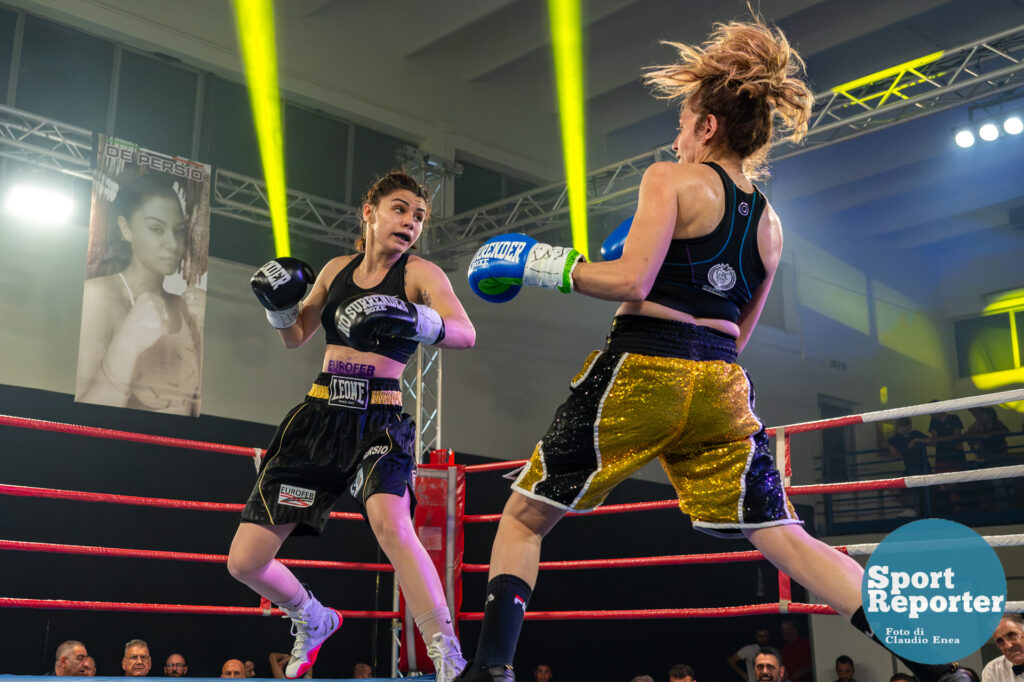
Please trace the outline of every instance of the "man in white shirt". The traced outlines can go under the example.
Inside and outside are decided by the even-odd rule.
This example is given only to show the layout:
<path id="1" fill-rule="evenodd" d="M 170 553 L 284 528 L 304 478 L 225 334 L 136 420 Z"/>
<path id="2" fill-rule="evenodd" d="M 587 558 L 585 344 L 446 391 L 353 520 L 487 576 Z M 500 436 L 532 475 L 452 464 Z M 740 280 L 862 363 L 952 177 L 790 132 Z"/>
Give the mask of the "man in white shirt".
<path id="1" fill-rule="evenodd" d="M 987 664 L 984 668 L 982 674 L 982 682 L 1024 682 L 1024 618 L 1019 614 L 1008 614 L 1003 615 L 992 637 L 993 642 L 1003 655 Z"/>
<path id="2" fill-rule="evenodd" d="M 741 677 L 748 682 L 754 682 L 757 678 L 754 669 L 754 660 L 756 655 L 761 648 L 769 645 L 771 640 L 771 635 L 769 629 L 760 629 L 756 631 L 755 639 L 756 643 L 746 645 L 730 656 L 727 661 L 730 667 Z M 745 674 L 740 665 L 741 661 L 745 662 L 746 668 Z"/>

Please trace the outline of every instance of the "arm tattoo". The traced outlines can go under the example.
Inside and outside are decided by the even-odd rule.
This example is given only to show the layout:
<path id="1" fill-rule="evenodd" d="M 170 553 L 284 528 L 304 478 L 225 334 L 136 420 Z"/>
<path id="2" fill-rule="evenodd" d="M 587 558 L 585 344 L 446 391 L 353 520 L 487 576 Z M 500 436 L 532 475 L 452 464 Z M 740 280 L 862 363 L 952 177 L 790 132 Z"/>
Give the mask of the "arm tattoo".
<path id="1" fill-rule="evenodd" d="M 426 306 L 431 307 L 432 299 L 428 291 L 424 290 L 422 293 L 422 298 L 423 302 Z"/>

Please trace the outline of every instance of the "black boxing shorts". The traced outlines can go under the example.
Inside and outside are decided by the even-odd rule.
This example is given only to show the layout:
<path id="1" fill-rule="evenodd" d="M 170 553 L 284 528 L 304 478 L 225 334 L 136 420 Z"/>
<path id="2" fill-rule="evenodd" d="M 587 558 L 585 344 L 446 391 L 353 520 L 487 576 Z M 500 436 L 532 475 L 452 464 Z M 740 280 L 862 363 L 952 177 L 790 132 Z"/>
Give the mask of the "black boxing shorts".
<path id="1" fill-rule="evenodd" d="M 266 525 L 297 523 L 292 535 L 320 535 L 336 500 L 346 492 L 357 500 L 364 516 L 366 500 L 376 492 L 402 496 L 409 489 L 411 506 L 415 505 L 414 491 L 415 461 L 413 454 L 416 433 L 413 419 L 402 412 L 400 383 L 397 379 L 380 379 L 323 373 L 318 376 L 304 401 L 289 412 L 281 423 L 263 458 L 256 483 L 241 514 L 241 521 Z"/>

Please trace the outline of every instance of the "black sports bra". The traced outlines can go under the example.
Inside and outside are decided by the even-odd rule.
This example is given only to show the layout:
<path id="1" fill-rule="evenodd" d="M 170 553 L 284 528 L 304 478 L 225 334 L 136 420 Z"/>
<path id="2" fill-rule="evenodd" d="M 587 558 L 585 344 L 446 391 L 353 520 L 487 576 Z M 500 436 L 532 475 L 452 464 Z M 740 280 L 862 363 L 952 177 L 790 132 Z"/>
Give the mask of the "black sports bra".
<path id="1" fill-rule="evenodd" d="M 697 238 L 672 240 L 654 284 L 646 299 L 699 318 L 722 319 L 737 323 L 741 309 L 753 298 L 753 293 L 767 276 L 757 245 L 758 222 L 768 202 L 756 187 L 752 193 L 742 192 L 723 169 L 715 163 L 706 162 L 719 175 L 724 185 L 725 210 L 722 220 L 711 233 Z"/>
<path id="2" fill-rule="evenodd" d="M 321 322 L 325 330 L 327 344 L 350 347 L 345 338 L 339 332 L 336 326 L 335 317 L 337 308 L 352 298 L 368 294 L 383 294 L 395 297 L 408 302 L 405 290 L 405 270 L 409 254 L 403 254 L 389 270 L 381 282 L 374 287 L 367 289 L 361 288 L 354 283 L 353 276 L 355 270 L 366 255 L 361 253 L 353 258 L 333 279 L 328 289 L 327 300 L 321 314 Z M 381 343 L 376 353 L 405 364 L 416 350 L 418 343 L 411 340 L 397 337 Z"/>

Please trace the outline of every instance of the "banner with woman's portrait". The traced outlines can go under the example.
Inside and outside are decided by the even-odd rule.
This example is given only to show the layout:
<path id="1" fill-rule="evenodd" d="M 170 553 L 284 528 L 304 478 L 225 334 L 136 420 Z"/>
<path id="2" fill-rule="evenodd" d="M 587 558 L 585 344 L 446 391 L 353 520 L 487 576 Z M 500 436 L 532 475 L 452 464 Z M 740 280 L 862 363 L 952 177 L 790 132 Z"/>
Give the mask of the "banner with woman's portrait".
<path id="1" fill-rule="evenodd" d="M 209 233 L 211 172 L 208 165 L 147 150 L 121 140 L 100 136 L 93 186 L 75 401 L 194 416 L 199 415 Z"/>

